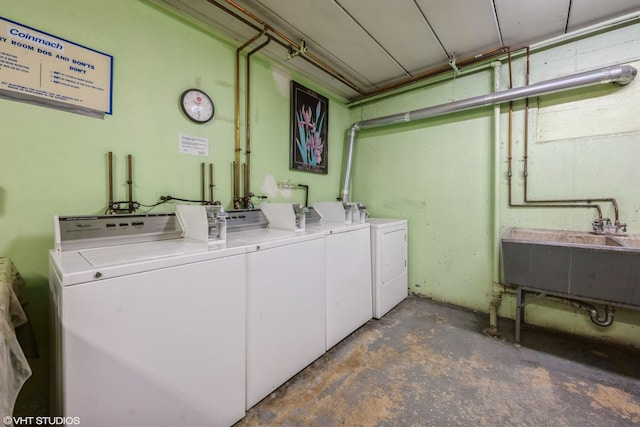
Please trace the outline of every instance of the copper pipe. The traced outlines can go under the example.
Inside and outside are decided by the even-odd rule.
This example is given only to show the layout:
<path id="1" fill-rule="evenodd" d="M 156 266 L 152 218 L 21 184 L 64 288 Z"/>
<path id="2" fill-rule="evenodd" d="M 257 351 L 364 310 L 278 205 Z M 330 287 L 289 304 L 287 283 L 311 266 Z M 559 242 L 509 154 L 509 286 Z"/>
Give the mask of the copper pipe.
<path id="1" fill-rule="evenodd" d="M 524 146 L 523 168 L 524 192 L 524 201 L 527 202 L 528 200 L 528 155 L 529 127 L 529 98 L 525 98 L 525 113 Z M 526 68 L 525 85 L 529 86 L 530 70 L 530 50 L 528 46 L 526 49 Z"/>
<path id="2" fill-rule="evenodd" d="M 214 182 L 213 179 L 213 163 L 210 163 L 209 166 L 209 200 L 212 204 L 214 202 L 213 193 Z"/>
<path id="3" fill-rule="evenodd" d="M 203 162 L 202 161 L 200 169 L 201 175 L 201 196 L 200 200 L 204 203 L 205 197 L 205 163 Z"/>
<path id="4" fill-rule="evenodd" d="M 246 85 L 245 118 L 246 122 L 245 129 L 246 136 L 245 151 L 245 174 L 244 179 L 245 183 L 244 188 L 244 197 L 247 197 L 250 192 L 251 151 L 250 133 L 251 121 L 250 119 L 251 115 L 250 105 L 251 97 L 251 83 L 250 79 L 251 69 L 251 56 L 269 44 L 272 38 L 267 38 L 267 40 L 249 52 L 246 57 Z"/>
<path id="5" fill-rule="evenodd" d="M 513 101 L 509 101 L 509 108 L 508 123 L 509 127 L 508 140 L 508 169 L 507 173 L 509 178 L 508 182 L 508 186 L 509 192 L 508 197 L 509 205 L 513 204 L 512 203 L 511 181 L 512 175 L 512 164 L 513 152 L 512 148 L 513 144 L 513 134 L 511 130 L 513 126 Z M 512 68 L 512 61 L 511 52 L 509 49 L 508 54 L 509 83 L 509 89 L 513 89 Z"/>
<path id="6" fill-rule="evenodd" d="M 243 185 L 243 193 L 245 197 L 247 196 L 249 192 L 247 186 L 247 167 L 246 163 L 243 163 L 242 165 Z"/>
<path id="7" fill-rule="evenodd" d="M 524 144 L 523 142 L 524 150 L 523 161 L 524 203 L 584 203 L 591 204 L 594 202 L 607 202 L 612 204 L 614 209 L 615 221 L 616 226 L 620 224 L 619 217 L 619 211 L 617 201 L 613 198 L 572 199 L 541 199 L 531 200 L 528 196 L 528 159 L 529 125 L 529 98 L 526 98 L 525 105 Z M 528 46 L 526 49 L 526 62 L 525 83 L 528 87 L 530 76 L 530 51 Z M 599 219 L 603 219 L 602 211 L 598 209 L 599 215 Z"/>
<path id="8" fill-rule="evenodd" d="M 264 34 L 264 30 L 257 34 L 236 49 L 235 60 L 235 97 L 236 109 L 235 150 L 235 157 L 233 179 L 233 198 L 240 198 L 240 154 L 241 150 L 240 139 L 240 52 L 255 41 Z"/>
<path id="9" fill-rule="evenodd" d="M 133 190 L 132 186 L 133 182 L 132 175 L 132 155 L 128 155 L 127 157 L 128 169 L 128 178 L 127 182 L 128 186 L 128 209 L 129 213 L 133 213 L 134 212 L 133 205 Z"/>
<path id="10" fill-rule="evenodd" d="M 109 206 L 109 210 L 113 209 L 112 208 L 113 202 L 114 201 L 113 196 L 113 158 L 112 152 L 108 152 L 108 192 Z"/>
<path id="11" fill-rule="evenodd" d="M 527 168 L 528 154 L 529 98 L 525 98 L 525 108 L 524 153 L 523 190 L 524 204 L 514 204 L 512 201 L 512 169 L 513 137 L 513 102 L 509 102 L 508 166 L 508 201 L 509 207 L 542 208 L 592 208 L 597 210 L 599 219 L 603 218 L 601 207 L 593 202 L 613 201 L 616 212 L 616 222 L 617 220 L 617 205 L 613 199 L 582 199 L 532 200 L 528 199 L 528 172 Z M 529 85 L 529 46 L 522 49 L 526 49 L 526 69 L 525 86 Z M 509 77 L 509 88 L 513 88 L 512 71 L 512 61 L 511 50 L 508 53 Z M 569 203 L 587 203 L 585 204 L 567 204 Z"/>

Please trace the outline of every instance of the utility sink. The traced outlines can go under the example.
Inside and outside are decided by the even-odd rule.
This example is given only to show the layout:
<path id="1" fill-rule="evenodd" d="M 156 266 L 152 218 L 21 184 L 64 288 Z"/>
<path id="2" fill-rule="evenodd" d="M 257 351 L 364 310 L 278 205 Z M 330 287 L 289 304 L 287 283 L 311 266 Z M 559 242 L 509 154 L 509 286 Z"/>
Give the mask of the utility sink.
<path id="1" fill-rule="evenodd" d="M 511 228 L 503 235 L 502 242 L 505 282 L 514 285 L 572 296 L 640 307 L 640 235 L 600 235 L 587 232 L 520 228 Z"/>

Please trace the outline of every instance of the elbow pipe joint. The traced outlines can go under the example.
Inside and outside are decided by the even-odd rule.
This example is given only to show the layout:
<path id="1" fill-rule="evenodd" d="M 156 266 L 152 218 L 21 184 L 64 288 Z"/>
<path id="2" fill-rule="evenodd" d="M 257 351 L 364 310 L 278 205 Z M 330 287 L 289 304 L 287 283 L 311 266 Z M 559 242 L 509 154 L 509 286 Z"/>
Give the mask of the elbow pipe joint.
<path id="1" fill-rule="evenodd" d="M 584 310 L 589 316 L 592 322 L 596 325 L 600 327 L 607 327 L 613 325 L 615 311 L 614 307 L 610 305 L 605 306 L 604 318 L 602 320 L 599 316 L 598 311 L 595 306 L 582 301 L 573 300 L 573 299 L 558 298 L 556 300 L 577 308 Z"/>
<path id="2" fill-rule="evenodd" d="M 589 315 L 592 322 L 596 325 L 602 327 L 608 327 L 613 323 L 615 311 L 614 307 L 607 305 L 605 308 L 604 318 L 600 319 L 597 311 L 593 306 L 589 311 Z"/>

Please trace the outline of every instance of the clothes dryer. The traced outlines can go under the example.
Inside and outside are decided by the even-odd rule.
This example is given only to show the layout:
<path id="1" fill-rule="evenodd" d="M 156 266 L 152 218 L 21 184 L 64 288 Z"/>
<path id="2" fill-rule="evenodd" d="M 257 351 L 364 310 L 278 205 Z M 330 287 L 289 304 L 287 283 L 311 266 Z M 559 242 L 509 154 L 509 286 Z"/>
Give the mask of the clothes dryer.
<path id="1" fill-rule="evenodd" d="M 371 230 L 373 290 L 373 317 L 379 319 L 408 296 L 407 239 L 407 230 L 408 224 L 407 220 L 397 219 L 370 218 L 366 220 L 370 224 Z"/>

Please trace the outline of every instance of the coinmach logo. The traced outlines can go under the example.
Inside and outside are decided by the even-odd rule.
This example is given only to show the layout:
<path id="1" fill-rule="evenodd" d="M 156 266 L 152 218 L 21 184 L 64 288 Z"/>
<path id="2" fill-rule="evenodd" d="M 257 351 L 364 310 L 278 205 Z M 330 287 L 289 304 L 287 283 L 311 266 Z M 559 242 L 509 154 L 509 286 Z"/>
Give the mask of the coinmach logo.
<path id="1" fill-rule="evenodd" d="M 39 34 L 30 33 L 27 29 L 10 26 L 8 26 L 8 35 L 13 39 L 11 44 L 21 47 L 26 47 L 19 40 L 36 44 L 45 47 L 56 50 L 60 52 L 64 52 L 64 45 L 56 41 L 47 38 Z"/>

